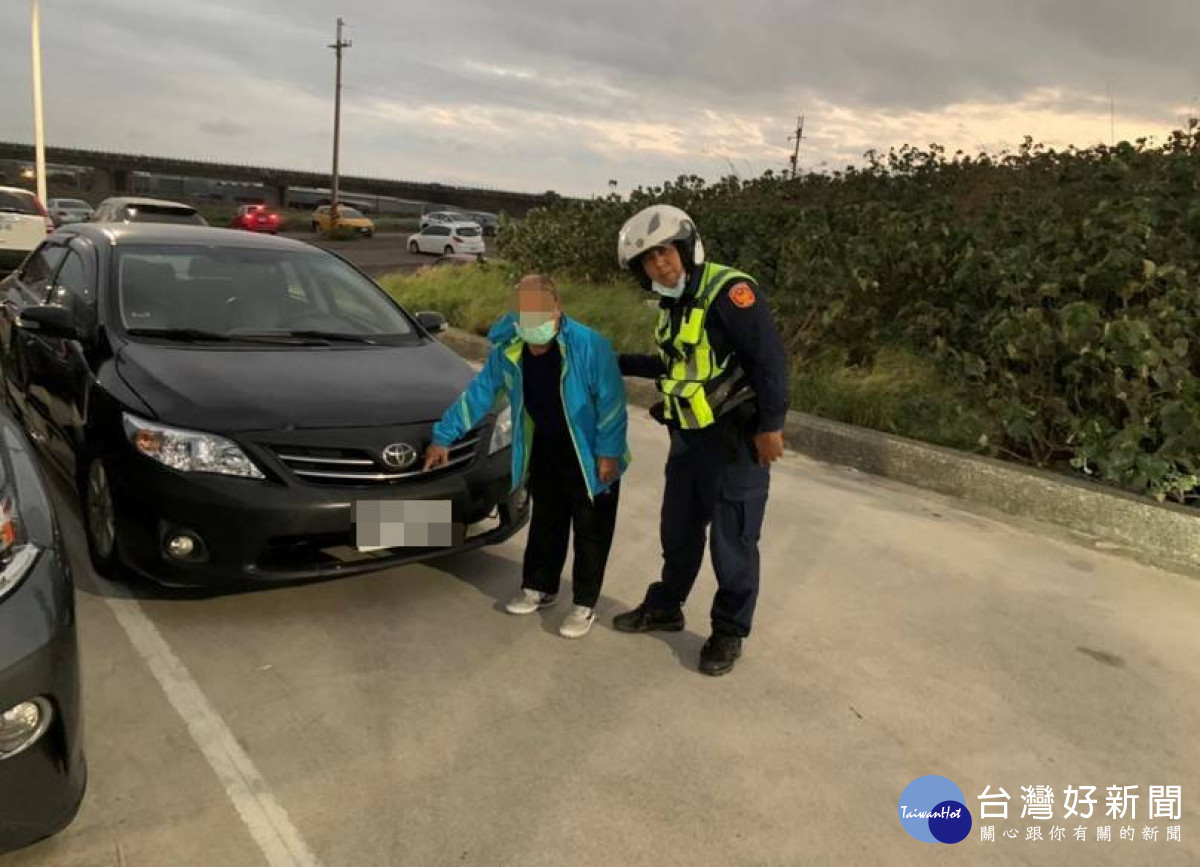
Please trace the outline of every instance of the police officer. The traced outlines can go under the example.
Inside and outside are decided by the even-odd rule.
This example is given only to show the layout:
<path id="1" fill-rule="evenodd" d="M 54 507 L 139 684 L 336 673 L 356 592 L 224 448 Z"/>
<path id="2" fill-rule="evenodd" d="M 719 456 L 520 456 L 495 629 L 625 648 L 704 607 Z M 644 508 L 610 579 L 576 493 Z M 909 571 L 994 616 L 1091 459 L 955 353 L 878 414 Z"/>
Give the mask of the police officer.
<path id="1" fill-rule="evenodd" d="M 660 296 L 656 355 L 621 355 L 619 361 L 622 374 L 655 379 L 663 398 L 650 412 L 670 430 L 670 447 L 661 515 L 662 573 L 636 609 L 614 617 L 614 627 L 622 632 L 678 631 L 684 629 L 683 605 L 693 585 L 703 559 L 707 530 L 718 588 L 711 610 L 712 634 L 701 650 L 699 671 L 714 676 L 730 672 L 741 654 L 743 639 L 750 633 L 759 587 L 759 537 L 768 496 L 770 464 L 783 454 L 782 431 L 788 406 L 787 364 L 781 337 L 762 292 L 750 275 L 706 260 L 703 244 L 692 220 L 679 208 L 658 204 L 640 211 L 626 222 L 618 237 L 618 262 L 636 275 L 644 288 Z"/>

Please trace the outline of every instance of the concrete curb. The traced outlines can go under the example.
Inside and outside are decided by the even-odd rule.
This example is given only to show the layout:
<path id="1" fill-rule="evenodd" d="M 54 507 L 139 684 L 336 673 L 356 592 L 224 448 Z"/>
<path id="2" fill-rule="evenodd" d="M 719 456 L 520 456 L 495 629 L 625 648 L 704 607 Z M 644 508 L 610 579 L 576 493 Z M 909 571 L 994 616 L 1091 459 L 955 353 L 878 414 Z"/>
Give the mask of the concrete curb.
<path id="1" fill-rule="evenodd" d="M 1200 576 L 1200 511 L 1154 501 L 1095 484 L 821 418 L 793 411 L 789 413 L 784 432 L 787 447 L 825 463 L 847 466 L 1023 518 L 1053 524 L 1085 537 L 1095 547 L 1174 571 Z M 441 334 L 442 342 L 464 357 L 479 361 L 485 359 L 489 346 L 485 338 L 453 329 Z M 648 380 L 625 380 L 631 404 L 648 407 L 656 401 L 659 393 Z"/>

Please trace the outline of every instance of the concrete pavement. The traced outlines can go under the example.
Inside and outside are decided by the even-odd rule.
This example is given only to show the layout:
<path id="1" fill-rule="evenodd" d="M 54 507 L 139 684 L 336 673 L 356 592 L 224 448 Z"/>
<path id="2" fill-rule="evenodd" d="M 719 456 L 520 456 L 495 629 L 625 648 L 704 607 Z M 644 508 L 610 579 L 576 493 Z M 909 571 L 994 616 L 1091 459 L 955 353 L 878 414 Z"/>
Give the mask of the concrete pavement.
<path id="1" fill-rule="evenodd" d="M 1191 864 L 1199 858 L 1200 722 L 1200 582 L 1076 546 L 1051 531 L 964 509 L 946 498 L 791 456 L 776 467 L 763 542 L 764 586 L 755 634 L 734 674 L 714 681 L 694 672 L 715 581 L 707 564 L 687 609 L 688 631 L 667 637 L 621 635 L 607 625 L 614 613 L 637 602 L 658 567 L 657 517 L 666 439 L 640 410 L 631 410 L 635 464 L 623 489 L 617 538 L 596 630 L 578 643 L 554 633 L 565 607 L 527 619 L 504 615 L 499 604 L 517 587 L 523 537 L 484 552 L 337 582 L 206 599 L 174 598 L 151 592 L 135 603 L 88 572 L 78 521 L 63 514 L 77 557 L 90 781 L 88 797 L 76 824 L 56 838 L 0 860 L 0 866 L 258 865 L 272 862 L 210 760 L 221 733 L 189 727 L 118 621 L 110 600 L 150 622 L 196 688 L 259 776 L 261 786 L 321 865 L 500 865 Z M 956 847 L 920 843 L 906 836 L 896 816 L 899 795 L 912 778 L 941 773 L 962 787 L 977 827 Z M 1137 841 L 1094 842 L 1095 826 L 1126 824 L 1103 819 L 1105 787 L 1138 785 Z M 998 842 L 980 843 L 978 797 L 986 785 L 1011 794 L 1010 821 L 993 820 Z M 1182 819 L 1144 821 L 1150 785 L 1182 785 Z M 1101 818 L 1062 821 L 1062 789 L 1095 785 Z M 1021 786 L 1053 786 L 1056 822 L 1021 820 Z M 1026 842 L 1029 825 L 1068 827 L 1066 841 Z M 1182 842 L 1166 842 L 1166 826 L 1181 825 Z M 1159 826 L 1157 842 L 1140 840 L 1145 825 Z M 1091 829 L 1087 843 L 1072 840 L 1079 823 Z"/>

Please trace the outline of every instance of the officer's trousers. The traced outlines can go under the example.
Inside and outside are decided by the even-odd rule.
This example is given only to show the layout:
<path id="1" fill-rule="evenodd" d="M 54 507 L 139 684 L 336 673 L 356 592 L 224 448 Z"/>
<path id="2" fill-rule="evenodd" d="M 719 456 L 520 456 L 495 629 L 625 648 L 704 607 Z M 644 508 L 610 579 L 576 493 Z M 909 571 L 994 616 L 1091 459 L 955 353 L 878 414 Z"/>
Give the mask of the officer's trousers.
<path id="1" fill-rule="evenodd" d="M 759 466 L 749 437 L 738 437 L 735 451 L 729 433 L 716 426 L 696 431 L 672 431 L 661 517 L 661 540 L 664 562 L 660 581 L 650 586 L 645 599 L 647 607 L 660 611 L 677 611 L 686 600 L 702 564 L 707 533 L 718 587 L 711 610 L 712 632 L 746 637 L 750 632 L 759 589 L 760 571 L 758 544 L 769 491 L 769 468 Z"/>

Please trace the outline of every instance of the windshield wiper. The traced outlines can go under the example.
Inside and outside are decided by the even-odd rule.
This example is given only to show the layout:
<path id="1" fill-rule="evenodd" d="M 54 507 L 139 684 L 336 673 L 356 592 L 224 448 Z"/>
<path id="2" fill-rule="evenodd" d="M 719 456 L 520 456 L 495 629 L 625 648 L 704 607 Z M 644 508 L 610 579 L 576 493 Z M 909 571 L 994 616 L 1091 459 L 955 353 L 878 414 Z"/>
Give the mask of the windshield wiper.
<path id="1" fill-rule="evenodd" d="M 160 337 L 166 339 L 188 341 L 207 341 L 230 342 L 230 335 L 193 328 L 129 328 L 126 333 L 135 336 Z"/>
<path id="2" fill-rule="evenodd" d="M 318 330 L 292 330 L 281 333 L 281 336 L 314 339 L 333 341 L 359 343 L 371 345 L 377 345 L 377 341 L 370 336 L 339 332 L 333 332 Z"/>
<path id="3" fill-rule="evenodd" d="M 192 342 L 202 342 L 243 343 L 273 345 L 322 345 L 323 342 L 296 338 L 287 333 L 271 334 L 228 334 L 193 328 L 166 328 L 162 329 L 140 328 L 126 329 L 129 335 L 161 338 L 165 339 Z"/>

